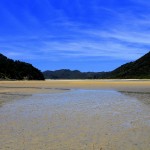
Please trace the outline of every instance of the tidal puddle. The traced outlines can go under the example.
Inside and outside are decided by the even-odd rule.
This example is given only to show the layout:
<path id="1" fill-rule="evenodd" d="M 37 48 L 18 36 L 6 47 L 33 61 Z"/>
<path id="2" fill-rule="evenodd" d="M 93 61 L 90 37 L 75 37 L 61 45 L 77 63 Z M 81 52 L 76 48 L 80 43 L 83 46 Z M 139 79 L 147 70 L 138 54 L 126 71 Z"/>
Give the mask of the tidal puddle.
<path id="1" fill-rule="evenodd" d="M 0 107 L 0 149 L 3 150 L 134 150 L 149 150 L 150 146 L 150 106 L 142 102 L 136 97 L 112 90 L 73 90 L 64 93 L 46 94 L 37 94 L 25 99 L 7 103 Z M 149 95 L 145 98 L 150 99 Z"/>

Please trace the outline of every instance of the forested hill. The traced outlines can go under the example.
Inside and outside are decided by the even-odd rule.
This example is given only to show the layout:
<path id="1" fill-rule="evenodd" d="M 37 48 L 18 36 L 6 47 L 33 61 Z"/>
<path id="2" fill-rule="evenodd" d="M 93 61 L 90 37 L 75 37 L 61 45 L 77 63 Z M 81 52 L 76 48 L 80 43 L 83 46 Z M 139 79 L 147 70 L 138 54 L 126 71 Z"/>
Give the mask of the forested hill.
<path id="1" fill-rule="evenodd" d="M 34 67 L 30 64 L 23 62 L 19 61 L 15 61 L 11 59 L 10 59 L 5 56 L 1 54 L 0 55 L 0 79 L 3 80 L 3 79 L 8 80 L 44 80 L 44 77 L 40 70 L 38 70 L 38 69 Z"/>
<path id="2" fill-rule="evenodd" d="M 45 78 L 48 79 L 150 79 L 150 52 L 148 53 L 139 59 L 133 62 L 132 62 L 125 64 L 110 72 L 81 72 L 77 70 L 72 71 L 68 69 L 65 69 L 53 71 L 47 71 L 43 72 Z"/>
<path id="3" fill-rule="evenodd" d="M 111 78 L 115 78 L 130 79 L 128 78 L 134 79 L 132 78 L 139 79 L 150 79 L 150 52 L 148 53 L 142 57 L 137 60 L 133 62 L 128 63 L 123 65 L 111 72 L 110 76 Z"/>
<path id="4" fill-rule="evenodd" d="M 150 79 L 150 52 L 145 55 L 137 60 L 136 61 L 125 64 L 110 72 L 81 72 L 77 70 L 74 70 L 72 71 L 68 69 L 64 69 L 53 71 L 45 71 L 42 75 L 41 71 L 34 67 L 30 64 L 23 62 L 19 61 L 15 61 L 6 57 L 5 55 L 0 54 L 0 79 L 3 80 L 3 79 L 8 80 L 34 80 L 44 80 L 44 76 L 47 79 Z"/>
<path id="5" fill-rule="evenodd" d="M 108 73 L 102 72 L 81 72 L 77 70 L 72 70 L 74 71 L 67 69 L 60 69 L 62 70 L 51 71 L 47 71 L 43 72 L 44 77 L 47 79 L 94 79 L 105 78 Z"/>

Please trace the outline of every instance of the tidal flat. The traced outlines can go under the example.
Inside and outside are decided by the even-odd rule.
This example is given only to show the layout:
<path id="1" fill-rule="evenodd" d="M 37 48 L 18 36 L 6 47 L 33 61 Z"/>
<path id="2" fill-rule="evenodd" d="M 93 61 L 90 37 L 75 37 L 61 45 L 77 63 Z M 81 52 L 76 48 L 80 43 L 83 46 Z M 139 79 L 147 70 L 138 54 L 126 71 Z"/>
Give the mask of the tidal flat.
<path id="1" fill-rule="evenodd" d="M 50 80 L 48 81 L 0 81 L 0 149 L 3 150 L 69 150 L 144 150 L 149 150 L 150 144 L 150 80 Z"/>

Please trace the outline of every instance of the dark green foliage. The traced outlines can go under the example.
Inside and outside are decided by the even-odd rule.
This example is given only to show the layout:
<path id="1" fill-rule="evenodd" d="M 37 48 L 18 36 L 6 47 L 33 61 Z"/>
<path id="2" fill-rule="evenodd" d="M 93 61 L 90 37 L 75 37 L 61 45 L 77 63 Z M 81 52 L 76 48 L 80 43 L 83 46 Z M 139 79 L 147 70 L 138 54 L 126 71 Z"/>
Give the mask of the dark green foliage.
<path id="1" fill-rule="evenodd" d="M 44 77 L 42 73 L 37 69 L 30 64 L 23 62 L 18 61 L 14 61 L 10 59 L 9 59 L 3 55 L 1 53 L 0 55 L 0 79 L 6 79 L 23 80 L 44 80 Z"/>
<path id="2" fill-rule="evenodd" d="M 68 69 L 64 69 L 60 70 L 52 71 L 47 71 L 43 72 L 45 78 L 48 79 L 97 79 L 105 77 L 105 74 L 107 73 L 103 72 L 96 72 L 98 73 L 92 72 L 81 72 L 77 70 L 72 71 Z"/>
<path id="3" fill-rule="evenodd" d="M 51 78 L 49 79 L 83 79 L 84 77 L 84 76 L 81 72 L 76 70 L 72 71 L 67 69 L 63 69 L 61 70 L 51 71 L 47 71 L 43 72 L 45 78 L 47 79 Z"/>
<path id="4" fill-rule="evenodd" d="M 148 53 L 139 59 L 133 62 L 128 63 L 123 65 L 111 72 L 83 72 L 83 73 L 77 70 L 72 71 L 70 70 L 65 69 L 53 71 L 47 71 L 43 72 L 45 78 L 48 79 L 118 79 L 116 78 L 125 79 L 150 79 L 150 52 Z"/>
<path id="5" fill-rule="evenodd" d="M 139 59 L 133 62 L 128 63 L 124 65 L 123 65 L 120 67 L 111 72 L 110 78 L 117 78 L 130 79 L 128 78 L 133 79 L 133 78 L 137 79 L 135 78 L 140 79 L 150 79 L 150 52 L 148 53 Z"/>

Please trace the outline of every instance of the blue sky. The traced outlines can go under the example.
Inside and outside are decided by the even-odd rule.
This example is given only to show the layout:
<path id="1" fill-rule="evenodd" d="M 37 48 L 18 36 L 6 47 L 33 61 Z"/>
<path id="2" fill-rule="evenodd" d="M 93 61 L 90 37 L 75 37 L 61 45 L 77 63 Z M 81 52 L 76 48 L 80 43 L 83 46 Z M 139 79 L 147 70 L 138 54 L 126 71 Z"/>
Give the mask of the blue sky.
<path id="1" fill-rule="evenodd" d="M 150 50 L 150 0 L 0 0 L 0 53 L 1 53 L 12 59 L 25 61 L 32 64 L 36 67 L 43 71 L 43 70 L 70 69 L 77 69 L 83 71 L 109 71 L 114 69 L 124 63 L 132 61 L 142 56 Z"/>

